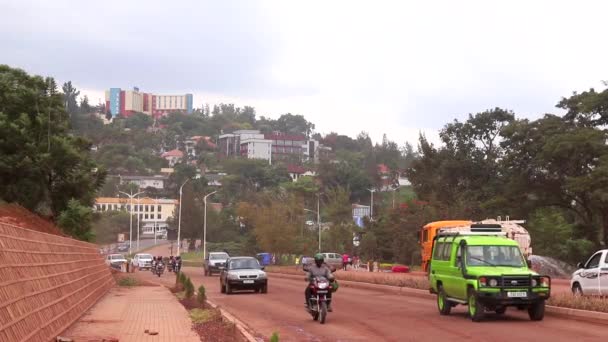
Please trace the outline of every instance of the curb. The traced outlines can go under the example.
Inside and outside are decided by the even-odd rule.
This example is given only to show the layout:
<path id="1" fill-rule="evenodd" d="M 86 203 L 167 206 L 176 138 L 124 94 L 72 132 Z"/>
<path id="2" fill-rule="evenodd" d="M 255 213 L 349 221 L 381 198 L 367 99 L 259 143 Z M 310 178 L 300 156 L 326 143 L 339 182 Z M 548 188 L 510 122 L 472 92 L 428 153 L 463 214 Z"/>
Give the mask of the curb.
<path id="1" fill-rule="evenodd" d="M 340 280 L 340 286 L 348 287 L 358 289 L 386 292 L 394 294 L 429 299 L 435 299 L 435 295 L 431 294 L 426 290 L 422 290 L 404 287 L 350 281 Z M 552 316 L 561 317 L 582 321 L 590 322 L 604 325 L 608 325 L 608 313 L 560 307 L 547 305 L 545 309 L 546 313 Z M 299 280 L 304 280 L 304 277 L 295 275 L 269 272 L 273 277 L 286 279 Z"/>
<path id="2" fill-rule="evenodd" d="M 228 321 L 234 324 L 246 341 L 251 342 L 260 342 L 260 340 L 255 338 L 249 331 L 245 324 L 234 316 L 225 310 L 219 307 L 218 305 L 207 299 L 206 301 L 213 309 L 218 309 L 223 317 Z"/>

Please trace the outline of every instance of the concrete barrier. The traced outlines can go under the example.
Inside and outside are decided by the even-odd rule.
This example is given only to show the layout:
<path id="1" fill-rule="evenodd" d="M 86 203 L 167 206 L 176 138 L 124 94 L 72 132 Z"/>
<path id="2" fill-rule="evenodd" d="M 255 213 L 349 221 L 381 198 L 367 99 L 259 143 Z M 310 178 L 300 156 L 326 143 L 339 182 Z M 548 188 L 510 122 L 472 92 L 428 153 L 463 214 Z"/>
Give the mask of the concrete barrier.
<path id="1" fill-rule="evenodd" d="M 5 223 L 0 224 L 0 341 L 50 341 L 66 329 L 113 287 L 115 282 L 96 245 L 60 236 L 40 232 Z"/>

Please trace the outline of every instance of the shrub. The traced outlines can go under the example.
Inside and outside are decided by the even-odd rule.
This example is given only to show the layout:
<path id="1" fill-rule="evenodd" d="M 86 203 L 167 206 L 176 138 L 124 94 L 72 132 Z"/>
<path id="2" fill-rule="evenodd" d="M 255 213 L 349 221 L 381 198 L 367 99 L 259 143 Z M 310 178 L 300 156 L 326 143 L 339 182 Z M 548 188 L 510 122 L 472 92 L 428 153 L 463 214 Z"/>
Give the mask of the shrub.
<path id="1" fill-rule="evenodd" d="M 121 286 L 126 286 L 128 287 L 135 286 L 138 284 L 136 279 L 131 277 L 123 277 L 118 280 L 118 285 Z"/>
<path id="2" fill-rule="evenodd" d="M 584 310 L 603 312 L 608 313 L 608 302 L 604 298 L 594 297 L 590 297 L 574 296 L 568 293 L 552 295 L 546 304 L 555 306 L 575 309 Z"/>
<path id="3" fill-rule="evenodd" d="M 206 299 L 206 290 L 203 284 L 198 288 L 197 298 L 198 302 L 202 305 L 200 306 L 204 305 L 204 303 Z"/>
<path id="4" fill-rule="evenodd" d="M 191 278 L 186 277 L 186 280 L 184 285 L 185 293 L 186 298 L 190 299 L 193 297 L 194 293 L 194 286 L 190 279 Z"/>
<path id="5" fill-rule="evenodd" d="M 270 339 L 270 342 L 279 342 L 279 336 L 278 332 L 273 332 L 273 333 Z"/>
<path id="6" fill-rule="evenodd" d="M 186 280 L 187 278 L 183 272 L 179 272 L 178 279 L 178 283 L 184 286 L 185 286 Z"/>

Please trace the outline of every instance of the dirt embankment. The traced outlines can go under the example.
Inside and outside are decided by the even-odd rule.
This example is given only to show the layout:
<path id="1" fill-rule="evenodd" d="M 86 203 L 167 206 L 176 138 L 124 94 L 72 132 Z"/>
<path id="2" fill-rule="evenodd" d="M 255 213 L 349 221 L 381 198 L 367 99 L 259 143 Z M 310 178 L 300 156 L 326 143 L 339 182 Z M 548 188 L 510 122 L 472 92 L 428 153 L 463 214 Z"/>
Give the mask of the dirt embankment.
<path id="1" fill-rule="evenodd" d="M 67 236 L 49 220 L 43 218 L 16 204 L 0 204 L 0 222 L 28 229 L 61 236 Z"/>

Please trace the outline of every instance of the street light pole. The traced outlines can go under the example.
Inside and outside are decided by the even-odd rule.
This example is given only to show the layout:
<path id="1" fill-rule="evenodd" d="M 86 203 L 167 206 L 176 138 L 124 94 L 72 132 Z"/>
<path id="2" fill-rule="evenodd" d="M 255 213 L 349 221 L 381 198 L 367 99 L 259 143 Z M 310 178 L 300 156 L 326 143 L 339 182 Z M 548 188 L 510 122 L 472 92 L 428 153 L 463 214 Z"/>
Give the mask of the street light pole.
<path id="1" fill-rule="evenodd" d="M 179 190 L 179 196 L 180 194 L 179 201 L 178 227 L 177 244 L 177 256 L 180 256 L 181 240 L 181 220 L 182 204 L 182 200 L 183 188 L 186 183 L 192 179 L 189 178 L 182 184 Z"/>
<path id="2" fill-rule="evenodd" d="M 393 195 L 392 208 L 395 209 L 395 194 L 398 189 L 399 191 L 400 186 L 401 185 L 397 186 L 391 189 L 392 192 L 393 190 Z"/>
<path id="3" fill-rule="evenodd" d="M 370 221 L 374 220 L 373 219 L 373 195 L 376 190 L 374 189 L 368 189 L 371 193 L 371 198 L 370 215 Z"/>
<path id="4" fill-rule="evenodd" d="M 216 193 L 218 191 L 214 191 L 204 196 L 204 222 L 203 241 L 203 260 L 205 260 L 206 256 L 206 242 L 207 222 L 207 198 L 212 195 Z"/>
<path id="5" fill-rule="evenodd" d="M 139 251 L 140 247 L 140 218 L 142 214 L 140 209 L 139 211 L 141 204 L 139 196 L 137 198 L 138 208 L 137 225 L 137 251 Z"/>
<path id="6" fill-rule="evenodd" d="M 317 194 L 317 220 L 319 237 L 318 238 L 318 244 L 319 244 L 318 248 L 318 252 L 321 253 L 321 231 L 320 212 L 320 194 Z"/>
<path id="7" fill-rule="evenodd" d="M 134 197 L 144 192 L 140 192 L 136 194 L 128 193 L 120 191 L 118 192 L 121 193 L 129 197 L 130 199 L 130 225 L 129 244 L 129 254 L 133 253 L 132 252 L 132 228 L 133 202 L 133 197 Z"/>

